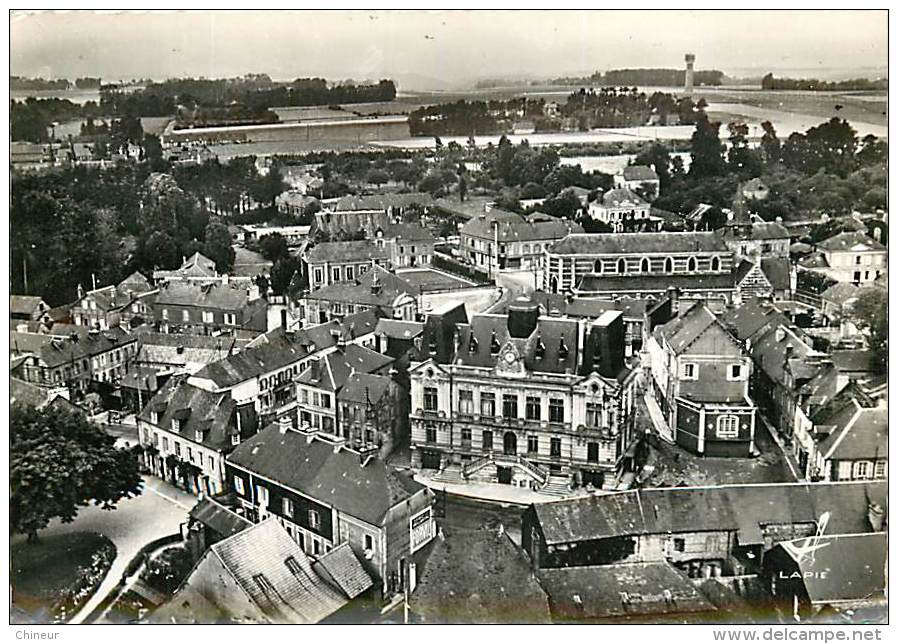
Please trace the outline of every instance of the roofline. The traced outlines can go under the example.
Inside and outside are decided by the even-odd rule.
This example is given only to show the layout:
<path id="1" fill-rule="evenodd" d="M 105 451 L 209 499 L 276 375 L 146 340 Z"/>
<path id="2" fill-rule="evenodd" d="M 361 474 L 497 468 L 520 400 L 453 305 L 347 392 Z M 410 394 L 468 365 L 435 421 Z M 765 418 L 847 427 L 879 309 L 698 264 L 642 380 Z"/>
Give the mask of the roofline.
<path id="1" fill-rule="evenodd" d="M 864 410 L 853 396 L 850 401 L 855 405 L 855 411 L 829 450 L 823 457 L 824 460 L 830 460 L 833 454 L 850 431 Z"/>

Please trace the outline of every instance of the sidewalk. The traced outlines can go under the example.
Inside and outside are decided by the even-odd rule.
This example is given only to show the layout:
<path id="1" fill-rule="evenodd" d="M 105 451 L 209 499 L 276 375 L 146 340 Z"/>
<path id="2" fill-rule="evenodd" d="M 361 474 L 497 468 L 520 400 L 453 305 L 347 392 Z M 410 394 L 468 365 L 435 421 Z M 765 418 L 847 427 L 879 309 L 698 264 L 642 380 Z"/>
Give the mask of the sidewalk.
<path id="1" fill-rule="evenodd" d="M 800 469 L 798 464 L 795 460 L 791 450 L 787 449 L 778 432 L 760 412 L 759 410 L 756 414 L 757 418 L 762 422 L 769 435 L 782 453 L 790 472 L 796 481 L 800 481 L 805 480 L 799 474 Z"/>
<path id="2" fill-rule="evenodd" d="M 552 496 L 524 488 L 520 488 L 506 484 L 497 484 L 476 482 L 456 483 L 450 483 L 439 481 L 434 481 L 420 473 L 414 474 L 414 480 L 436 491 L 444 491 L 449 494 L 490 502 L 515 504 L 525 506 L 536 503 L 591 496 L 593 492 L 583 491 L 576 491 L 565 497 Z"/>

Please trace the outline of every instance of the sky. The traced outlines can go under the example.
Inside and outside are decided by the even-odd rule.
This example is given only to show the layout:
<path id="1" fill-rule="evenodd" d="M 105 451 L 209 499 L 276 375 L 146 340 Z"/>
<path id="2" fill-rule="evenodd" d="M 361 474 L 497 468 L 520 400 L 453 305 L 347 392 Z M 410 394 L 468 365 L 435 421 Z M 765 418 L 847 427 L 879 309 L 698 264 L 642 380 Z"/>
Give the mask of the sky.
<path id="1" fill-rule="evenodd" d="M 887 63 L 887 12 L 877 11 L 354 11 L 236 11 L 109 13 L 74 11 L 62 13 L 15 13 L 11 19 L 11 74 L 47 78 L 99 76 L 106 81 L 187 76 L 231 77 L 249 73 L 267 73 L 277 81 L 317 75 L 331 80 L 395 78 L 408 87 L 440 83 L 461 84 L 482 78 L 547 77 L 625 67 L 681 67 L 686 51 L 696 53 L 696 69 L 719 69 L 731 75 L 747 71 L 786 70 L 808 77 L 816 71 L 886 69 Z"/>

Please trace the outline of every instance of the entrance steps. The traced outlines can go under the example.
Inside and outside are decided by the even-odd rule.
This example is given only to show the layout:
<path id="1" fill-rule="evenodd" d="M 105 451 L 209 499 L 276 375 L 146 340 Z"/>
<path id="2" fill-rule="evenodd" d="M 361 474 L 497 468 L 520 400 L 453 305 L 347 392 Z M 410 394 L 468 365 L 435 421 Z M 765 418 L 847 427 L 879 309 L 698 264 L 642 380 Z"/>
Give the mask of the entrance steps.
<path id="1" fill-rule="evenodd" d="M 461 483 L 465 479 L 463 479 L 460 466 L 455 465 L 448 465 L 443 470 L 434 472 L 429 478 L 434 482 L 451 483 Z"/>
<path id="2" fill-rule="evenodd" d="M 548 496 L 559 498 L 565 497 L 571 494 L 570 483 L 568 477 L 552 476 L 550 475 L 546 484 L 537 491 Z"/>

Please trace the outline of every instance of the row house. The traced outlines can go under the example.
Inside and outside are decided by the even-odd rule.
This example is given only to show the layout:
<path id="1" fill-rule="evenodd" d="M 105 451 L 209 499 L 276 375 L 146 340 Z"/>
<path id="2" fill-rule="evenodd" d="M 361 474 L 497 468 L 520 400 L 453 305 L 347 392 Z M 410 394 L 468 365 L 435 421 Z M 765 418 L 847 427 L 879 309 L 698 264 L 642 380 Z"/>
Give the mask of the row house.
<path id="1" fill-rule="evenodd" d="M 74 399 L 90 391 L 91 383 L 113 385 L 130 371 L 138 352 L 138 339 L 119 327 L 102 331 L 69 325 L 57 324 L 53 334 L 20 332 L 14 331 L 10 333 L 10 356 L 23 358 L 21 376 L 23 380 L 44 387 L 67 387 Z"/>
<path id="2" fill-rule="evenodd" d="M 340 338 L 333 351 L 311 360 L 306 368 L 296 378 L 296 391 L 294 395 L 298 397 L 298 417 L 299 427 L 305 431 L 321 431 L 326 434 L 339 435 L 342 418 L 338 397 L 350 377 L 356 373 L 379 375 L 387 378 L 394 359 L 365 347 L 346 343 Z"/>
<path id="3" fill-rule="evenodd" d="M 184 281 L 169 282 L 163 285 L 155 296 L 153 310 L 158 329 L 165 333 L 190 333 L 206 335 L 230 335 L 238 337 L 253 337 L 267 330 L 267 301 L 259 295 L 258 288 L 235 284 L 224 278 L 218 281 L 200 284 Z"/>
<path id="4" fill-rule="evenodd" d="M 716 234 L 711 232 L 591 234 L 573 234 L 550 246 L 545 253 L 544 289 L 550 293 L 571 292 L 582 297 L 613 299 L 629 296 L 639 298 L 663 296 L 670 287 L 677 287 L 685 299 L 704 299 L 715 308 L 732 301 L 735 291 L 733 274 L 734 264 L 733 254 Z"/>
<path id="5" fill-rule="evenodd" d="M 297 422 L 297 398 L 296 379 L 311 366 L 313 360 L 337 350 L 338 344 L 345 343 L 351 346 L 372 347 L 376 342 L 374 334 L 378 318 L 374 312 L 364 312 L 344 319 L 302 329 L 290 330 L 280 327 L 258 337 L 240 351 L 203 367 L 191 375 L 188 381 L 196 387 L 215 393 L 226 393 L 240 404 L 250 403 L 262 419 L 287 418 L 293 423 Z"/>
<path id="6" fill-rule="evenodd" d="M 508 270 L 536 270 L 541 267 L 543 254 L 548 246 L 569 234 L 582 232 L 582 228 L 576 223 L 540 213 L 525 216 L 493 208 L 487 212 L 470 219 L 460 229 L 460 252 L 461 258 L 480 270 L 491 274 Z"/>
<path id="7" fill-rule="evenodd" d="M 677 444 L 697 454 L 712 456 L 749 456 L 756 453 L 755 436 L 755 406 L 749 396 L 749 382 L 753 363 L 739 341 L 707 307 L 701 304 L 696 304 L 665 323 L 650 329 L 645 343 L 652 394 L 666 421 L 669 435 Z"/>
<path id="8" fill-rule="evenodd" d="M 224 456 L 258 430 L 258 418 L 252 403 L 239 404 L 226 392 L 212 392 L 197 387 L 184 378 L 177 377 L 169 380 L 148 403 L 138 416 L 138 437 L 144 452 L 145 464 L 150 471 L 164 479 L 169 479 L 198 494 L 217 495 L 228 491 L 224 477 Z"/>
<path id="9" fill-rule="evenodd" d="M 337 433 L 345 440 L 347 445 L 362 452 L 378 448 L 382 454 L 388 454 L 406 434 L 408 412 L 399 385 L 389 376 L 356 372 L 350 375 L 337 395 Z"/>
<path id="10" fill-rule="evenodd" d="M 411 321 L 415 320 L 419 307 L 418 297 L 421 292 L 399 276 L 379 266 L 374 266 L 351 282 L 334 283 L 311 291 L 301 296 L 299 304 L 299 317 L 311 324 L 318 324 L 364 311 L 377 311 L 381 315 L 390 319 Z"/>
<path id="11" fill-rule="evenodd" d="M 693 578 L 701 578 L 760 573 L 767 554 L 780 542 L 822 534 L 859 534 L 881 530 L 881 515 L 887 501 L 887 484 L 883 481 L 867 482 L 746 484 L 640 489 L 530 505 L 522 517 L 522 546 L 537 569 L 653 563 L 669 563 Z M 879 525 L 872 514 L 878 507 Z"/>
<path id="12" fill-rule="evenodd" d="M 112 285 L 84 293 L 79 285 L 78 301 L 72 306 L 72 315 L 76 325 L 105 330 L 115 326 L 123 325 L 128 328 L 153 321 L 152 300 L 157 291 L 141 273 L 135 272 L 116 285 Z"/>
<path id="13" fill-rule="evenodd" d="M 237 447 L 227 458 L 228 489 L 234 493 L 239 511 L 255 522 L 274 516 L 305 553 L 317 558 L 326 555 L 342 544 L 348 544 L 365 570 L 377 584 L 385 601 L 408 587 L 409 573 L 420 563 L 421 551 L 436 535 L 432 493 L 422 485 L 396 473 L 381 460 L 347 447 L 341 439 L 294 430 L 285 424 L 273 424 Z"/>
<path id="14" fill-rule="evenodd" d="M 495 482 L 539 489 L 568 489 L 575 485 L 598 487 L 612 486 L 620 473 L 632 468 L 638 438 L 633 423 L 633 388 L 635 373 L 624 364 L 623 320 L 620 311 L 609 311 L 593 321 L 539 315 L 538 304 L 524 299 L 515 302 L 506 315 L 478 314 L 468 324 L 448 321 L 426 325 L 409 370 L 411 385 L 411 447 L 413 468 L 442 470 L 444 475 L 454 475 L 461 480 Z"/>

